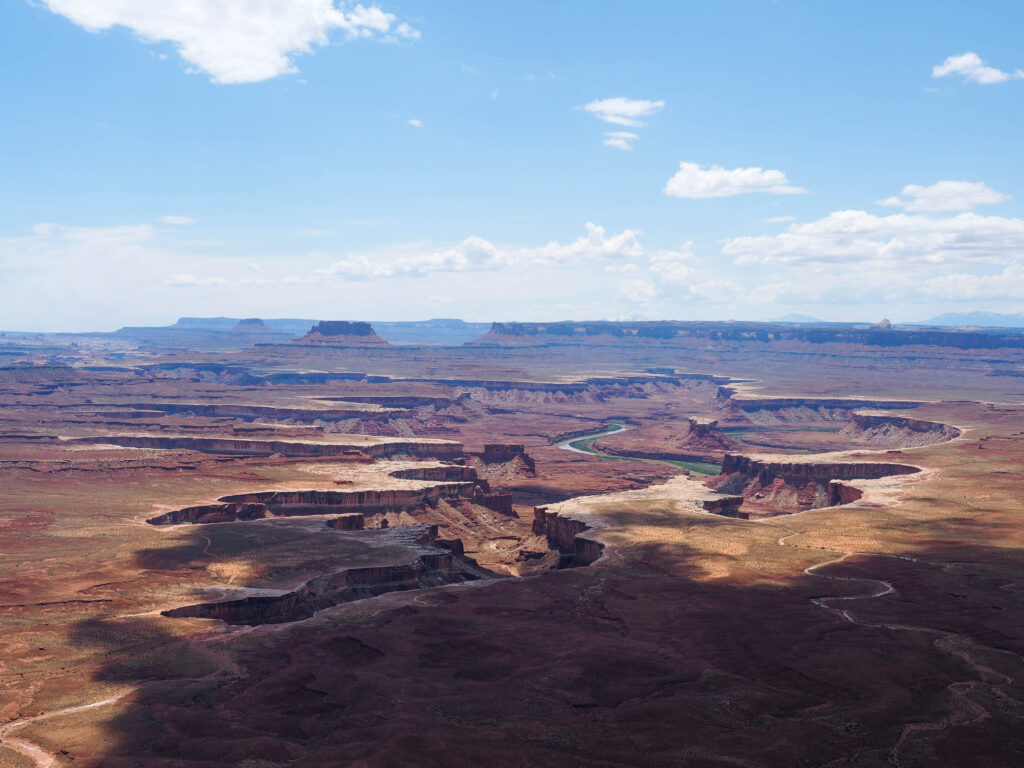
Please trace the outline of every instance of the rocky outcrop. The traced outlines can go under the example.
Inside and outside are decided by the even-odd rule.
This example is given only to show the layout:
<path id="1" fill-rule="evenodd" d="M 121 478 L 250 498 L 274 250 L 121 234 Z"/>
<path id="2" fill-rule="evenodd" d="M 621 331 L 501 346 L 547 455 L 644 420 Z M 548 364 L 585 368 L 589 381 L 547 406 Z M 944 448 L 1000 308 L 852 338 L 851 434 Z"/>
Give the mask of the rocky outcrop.
<path id="1" fill-rule="evenodd" d="M 218 619 L 230 624 L 258 625 L 289 622 L 308 618 L 326 608 L 390 592 L 428 588 L 479 579 L 483 574 L 471 561 L 461 556 L 461 544 L 437 539 L 437 525 L 415 526 L 423 529 L 421 539 L 423 551 L 416 558 L 404 563 L 343 569 L 311 580 L 295 590 L 272 595 L 260 595 L 225 601 L 201 603 L 163 611 L 162 615 L 174 618 L 203 618 Z"/>
<path id="2" fill-rule="evenodd" d="M 271 515 L 266 505 L 258 502 L 227 502 L 216 504 L 193 506 L 170 512 L 147 521 L 154 525 L 179 524 L 183 523 L 206 524 L 253 520 L 266 518 Z"/>
<path id="3" fill-rule="evenodd" d="M 202 403 L 135 403 L 117 407 L 141 409 L 139 412 L 153 411 L 168 414 L 205 417 L 226 417 L 249 421 L 258 419 L 287 420 L 304 423 L 319 421 L 334 422 L 355 419 L 371 421 L 388 421 L 396 416 L 406 416 L 404 412 L 350 408 L 325 409 L 277 407 L 227 403 L 206 404 Z"/>
<path id="4" fill-rule="evenodd" d="M 750 516 L 740 509 L 745 497 L 733 495 L 720 495 L 715 498 L 696 499 L 696 504 L 705 512 L 722 516 L 742 519 L 746 519 Z"/>
<path id="5" fill-rule="evenodd" d="M 460 443 L 446 442 L 393 441 L 352 445 L 337 443 L 296 442 L 291 441 L 144 435 L 110 435 L 69 439 L 74 443 L 105 444 L 138 448 L 169 449 L 181 449 L 220 455 L 267 456 L 275 454 L 290 457 L 337 457 L 343 460 L 368 461 L 374 458 L 397 458 L 405 456 L 419 458 L 446 459 L 457 459 L 463 456 L 463 447 Z"/>
<path id="6" fill-rule="evenodd" d="M 605 523 L 592 516 L 578 513 L 564 513 L 542 506 L 534 508 L 533 534 L 546 537 L 550 546 L 558 550 L 563 556 L 562 566 L 582 566 L 591 564 L 600 558 L 603 553 L 604 545 L 587 534 L 592 530 L 606 527 Z"/>
<path id="7" fill-rule="evenodd" d="M 336 530 L 350 531 L 351 530 L 363 530 L 365 523 L 365 516 L 361 513 L 346 513 L 326 521 L 326 527 Z"/>
<path id="8" fill-rule="evenodd" d="M 846 503 L 843 499 L 853 500 L 857 489 L 848 490 L 840 481 L 873 479 L 919 472 L 917 467 L 893 463 L 873 462 L 807 461 L 759 458 L 730 453 L 725 456 L 720 476 L 707 481 L 708 486 L 727 493 L 740 494 L 749 502 L 775 508 L 776 512 L 795 511 Z"/>
<path id="9" fill-rule="evenodd" d="M 312 490 L 266 491 L 220 497 L 217 504 L 190 507 L 162 514 L 149 520 L 150 524 L 161 525 L 233 522 L 268 517 L 282 517 L 329 514 L 343 511 L 374 515 L 413 511 L 424 506 L 435 506 L 439 500 L 472 500 L 479 489 L 475 482 L 446 483 L 419 489 L 362 490 L 358 491 Z"/>
<path id="10" fill-rule="evenodd" d="M 484 449 L 479 455 L 486 465 L 499 464 L 515 461 L 520 462 L 528 472 L 535 473 L 536 467 L 534 459 L 527 454 L 523 444 L 485 444 Z"/>
<path id="11" fill-rule="evenodd" d="M 851 422 L 841 430 L 840 434 L 851 436 L 877 445 L 906 447 L 915 447 L 948 441 L 960 436 L 961 431 L 955 427 L 941 423 L 898 416 L 853 413 Z"/>
<path id="12" fill-rule="evenodd" d="M 518 516 L 513 507 L 513 496 L 509 493 L 487 493 L 479 492 L 474 496 L 473 503 L 480 505 L 498 513 L 510 517 Z"/>
<path id="13" fill-rule="evenodd" d="M 490 489 L 486 481 L 478 479 L 476 470 L 473 466 L 447 464 L 438 466 L 412 467 L 393 471 L 389 473 L 390 477 L 405 479 L 456 482 L 476 482 L 486 491 Z"/>
<path id="14" fill-rule="evenodd" d="M 389 343 L 375 333 L 371 325 L 366 322 L 336 321 L 321 321 L 312 327 L 309 332 L 292 344 L 297 345 L 303 345 L 361 347 L 371 346 L 378 347 L 390 347 Z"/>
<path id="15" fill-rule="evenodd" d="M 852 503 L 862 498 L 864 494 L 862 490 L 842 480 L 830 480 L 827 491 L 828 497 L 827 506 L 837 506 Z"/>
<path id="16" fill-rule="evenodd" d="M 926 404 L 922 401 L 904 400 L 874 400 L 855 398 L 815 398 L 793 397 L 759 397 L 735 396 L 730 388 L 722 387 L 719 396 L 729 400 L 729 405 L 746 412 L 757 411 L 775 411 L 804 408 L 819 411 L 823 409 L 831 409 L 849 410 L 861 408 L 894 409 L 906 409 L 919 407 Z"/>

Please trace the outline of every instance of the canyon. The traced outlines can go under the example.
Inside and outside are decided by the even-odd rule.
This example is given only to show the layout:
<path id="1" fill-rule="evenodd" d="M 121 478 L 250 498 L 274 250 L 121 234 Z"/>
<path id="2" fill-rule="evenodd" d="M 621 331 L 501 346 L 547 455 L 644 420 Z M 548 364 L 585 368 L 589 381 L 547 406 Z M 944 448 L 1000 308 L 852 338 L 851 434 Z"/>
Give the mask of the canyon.
<path id="1" fill-rule="evenodd" d="M 0 338 L 0 686 L 0 765 L 73 766 L 523 765 L 994 766 L 1019 764 L 1024 703 L 1024 534 L 1019 478 L 1024 456 L 1024 337 L 1012 332 L 708 323 L 497 323 L 458 347 L 419 343 L 435 326 L 410 329 L 410 341 L 392 341 L 369 322 L 185 318 L 174 326 L 81 337 Z M 441 323 L 438 333 L 466 335 L 466 327 Z"/>

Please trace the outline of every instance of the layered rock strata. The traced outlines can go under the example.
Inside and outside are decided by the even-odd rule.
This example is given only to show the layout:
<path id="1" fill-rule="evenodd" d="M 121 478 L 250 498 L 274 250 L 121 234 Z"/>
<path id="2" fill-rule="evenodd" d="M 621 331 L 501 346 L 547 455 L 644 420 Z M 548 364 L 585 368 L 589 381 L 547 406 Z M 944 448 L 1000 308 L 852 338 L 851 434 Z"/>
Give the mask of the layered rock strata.
<path id="1" fill-rule="evenodd" d="M 438 540 L 436 524 L 408 527 L 401 536 L 415 535 L 422 551 L 415 558 L 403 563 L 342 569 L 310 580 L 294 590 L 270 595 L 256 595 L 238 599 L 196 604 L 163 611 L 162 615 L 174 618 L 203 618 L 218 619 L 230 624 L 258 625 L 289 622 L 305 619 L 326 608 L 391 592 L 429 588 L 479 579 L 487 574 L 462 554 L 461 542 Z"/>
<path id="2" fill-rule="evenodd" d="M 721 475 L 708 481 L 707 485 L 720 491 L 742 495 L 748 502 L 795 511 L 846 503 L 857 498 L 859 491 L 840 482 L 846 480 L 864 480 L 915 473 L 921 471 L 916 467 L 901 464 L 878 462 L 804 461 L 776 458 L 752 457 L 731 453 L 725 455 Z"/>
<path id="3" fill-rule="evenodd" d="M 355 491 L 311 490 L 267 491 L 221 497 L 216 504 L 195 506 L 169 512 L 147 520 L 151 525 L 199 524 L 229 522 L 265 518 L 331 514 L 342 512 L 358 512 L 364 515 L 391 514 L 412 511 L 425 506 L 435 506 L 439 500 L 473 500 L 479 491 L 476 482 L 455 482 L 415 489 L 363 490 Z"/>
<path id="4" fill-rule="evenodd" d="M 353 444 L 283 441 L 277 440 L 258 440 L 231 438 L 218 438 L 142 435 L 111 435 L 70 439 L 72 443 L 106 444 L 132 448 L 179 449 L 222 455 L 265 456 L 276 454 L 288 457 L 336 457 L 367 461 L 373 458 L 392 458 L 404 456 L 439 459 L 457 459 L 463 457 L 463 446 L 459 443 L 443 441 L 393 441 Z"/>

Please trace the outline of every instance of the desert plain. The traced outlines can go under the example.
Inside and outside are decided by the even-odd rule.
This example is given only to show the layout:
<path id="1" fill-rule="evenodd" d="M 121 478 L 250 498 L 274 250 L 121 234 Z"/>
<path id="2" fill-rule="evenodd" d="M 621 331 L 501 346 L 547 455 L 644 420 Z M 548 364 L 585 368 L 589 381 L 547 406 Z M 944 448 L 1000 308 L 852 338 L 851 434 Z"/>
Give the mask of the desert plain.
<path id="1" fill-rule="evenodd" d="M 0 386 L 0 765 L 16 767 L 395 766 L 900 766 L 1017 766 L 1024 757 L 1024 333 L 715 323 L 501 323 L 465 342 L 391 343 L 365 322 L 326 322 L 281 338 L 249 319 L 232 328 L 3 338 Z"/>

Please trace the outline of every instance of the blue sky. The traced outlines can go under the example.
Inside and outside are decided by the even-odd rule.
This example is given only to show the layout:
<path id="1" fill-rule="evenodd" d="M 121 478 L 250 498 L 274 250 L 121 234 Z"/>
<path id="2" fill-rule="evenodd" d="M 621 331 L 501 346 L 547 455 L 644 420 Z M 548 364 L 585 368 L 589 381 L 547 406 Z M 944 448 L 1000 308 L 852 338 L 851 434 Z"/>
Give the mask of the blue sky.
<path id="1" fill-rule="evenodd" d="M 0 327 L 15 330 L 110 330 L 125 324 L 169 323 L 182 314 L 388 319 L 458 316 L 473 320 L 623 319 L 766 319 L 798 311 L 830 320 L 920 320 L 943 311 L 1024 309 L 1024 105 L 1024 5 L 1018 2 L 564 2 L 556 3 L 388 2 L 365 6 L 320 0 L 9 0 L 0 10 Z"/>

